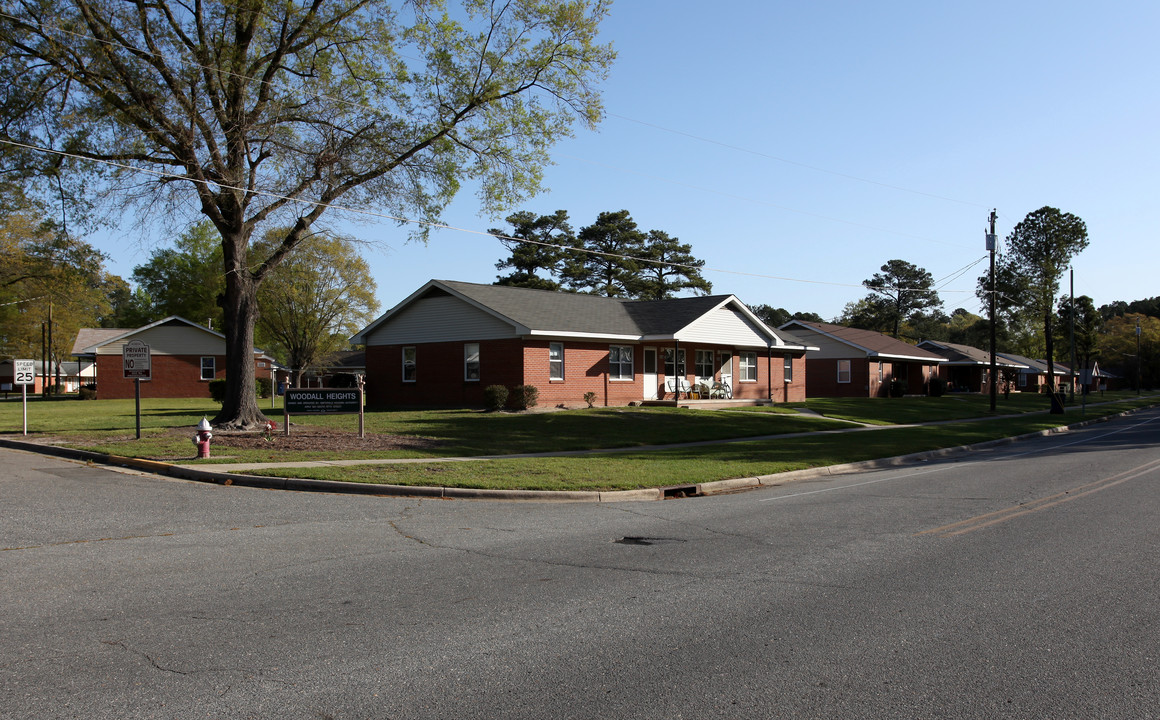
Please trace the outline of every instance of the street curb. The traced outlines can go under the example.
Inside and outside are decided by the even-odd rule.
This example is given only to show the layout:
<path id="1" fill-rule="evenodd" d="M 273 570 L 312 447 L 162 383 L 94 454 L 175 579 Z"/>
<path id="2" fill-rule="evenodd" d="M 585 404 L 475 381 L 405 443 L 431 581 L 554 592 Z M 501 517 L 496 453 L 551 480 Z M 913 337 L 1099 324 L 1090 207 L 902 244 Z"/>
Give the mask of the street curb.
<path id="1" fill-rule="evenodd" d="M 690 485 L 620 491 L 557 491 L 513 490 L 391 485 L 253 475 L 206 470 L 156 461 L 114 455 L 0 437 L 0 447 L 59 457 L 72 460 L 127 468 L 185 480 L 222 485 L 293 491 L 446 499 L 558 502 L 628 502 L 651 501 L 677 497 L 704 496 L 743 491 L 795 481 L 905 465 L 1061 433 L 1152 409 L 1158 406 L 1154 404 L 1111 415 L 1079 421 L 1032 433 L 906 455 L 743 478 L 736 478 Z"/>
<path id="2" fill-rule="evenodd" d="M 511 490 L 377 484 L 227 473 L 180 466 L 163 462 L 107 454 L 39 443 L 0 438 L 0 447 L 58 457 L 70 460 L 127 468 L 185 480 L 221 485 L 293 491 L 474 500 L 508 500 L 566 502 L 619 502 L 657 500 L 663 497 L 663 489 L 655 488 L 621 491 L 557 491 Z"/>

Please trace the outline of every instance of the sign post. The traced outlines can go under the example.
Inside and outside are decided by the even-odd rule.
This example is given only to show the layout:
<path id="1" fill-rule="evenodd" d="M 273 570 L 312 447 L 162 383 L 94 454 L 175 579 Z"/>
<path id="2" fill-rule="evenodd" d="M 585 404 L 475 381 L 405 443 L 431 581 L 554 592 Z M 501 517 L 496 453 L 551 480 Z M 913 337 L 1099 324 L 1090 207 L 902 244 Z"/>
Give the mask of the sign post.
<path id="1" fill-rule="evenodd" d="M 139 340 L 131 340 L 124 345 L 122 349 L 124 378 L 134 380 L 135 394 L 136 424 L 136 439 L 141 439 L 140 400 L 140 381 L 151 381 L 151 358 L 149 345 Z"/>
<path id="2" fill-rule="evenodd" d="M 23 435 L 27 436 L 27 389 L 29 384 L 34 384 L 35 378 L 35 361 L 30 359 L 18 359 L 13 361 L 14 379 L 14 384 L 21 385 L 22 389 L 22 397 Z"/>

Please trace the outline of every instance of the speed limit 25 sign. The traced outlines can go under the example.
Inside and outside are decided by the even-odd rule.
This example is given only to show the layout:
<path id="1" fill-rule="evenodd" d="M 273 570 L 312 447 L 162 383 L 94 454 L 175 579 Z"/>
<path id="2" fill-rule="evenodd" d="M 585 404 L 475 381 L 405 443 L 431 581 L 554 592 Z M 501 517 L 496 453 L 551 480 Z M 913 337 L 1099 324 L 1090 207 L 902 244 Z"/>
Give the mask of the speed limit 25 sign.
<path id="1" fill-rule="evenodd" d="M 14 365 L 14 379 L 13 381 L 15 385 L 33 385 L 35 382 L 35 361 L 30 359 L 26 360 L 17 359 L 13 361 Z"/>

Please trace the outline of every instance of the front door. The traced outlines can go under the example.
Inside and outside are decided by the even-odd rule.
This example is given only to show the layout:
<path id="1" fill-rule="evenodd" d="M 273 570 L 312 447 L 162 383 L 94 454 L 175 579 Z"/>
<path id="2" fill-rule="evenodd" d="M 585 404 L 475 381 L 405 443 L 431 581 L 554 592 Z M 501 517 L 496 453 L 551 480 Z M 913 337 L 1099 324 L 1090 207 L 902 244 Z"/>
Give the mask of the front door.
<path id="1" fill-rule="evenodd" d="M 733 374 L 732 369 L 732 353 L 721 352 L 718 356 L 718 373 L 719 381 L 725 388 L 724 390 L 726 397 L 732 397 Z"/>
<path id="2" fill-rule="evenodd" d="M 656 347 L 644 347 L 643 370 L 643 396 L 645 400 L 656 400 L 658 396 L 657 353 Z"/>

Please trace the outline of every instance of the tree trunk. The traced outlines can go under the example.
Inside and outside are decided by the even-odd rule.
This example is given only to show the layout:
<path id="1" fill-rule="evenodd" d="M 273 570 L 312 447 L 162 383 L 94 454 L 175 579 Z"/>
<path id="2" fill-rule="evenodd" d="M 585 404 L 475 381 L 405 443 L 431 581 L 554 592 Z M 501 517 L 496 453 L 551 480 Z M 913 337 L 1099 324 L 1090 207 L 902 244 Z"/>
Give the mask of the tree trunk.
<path id="1" fill-rule="evenodd" d="M 226 273 L 226 289 L 222 302 L 224 314 L 224 333 L 226 340 L 226 389 L 221 411 L 212 421 L 213 426 L 234 429 L 257 429 L 267 421 L 259 408 L 256 395 L 255 368 L 253 345 L 254 329 L 258 316 L 257 292 L 258 286 L 245 265 L 245 241 L 240 238 L 222 238 L 226 262 L 224 266 L 231 269 Z"/>

